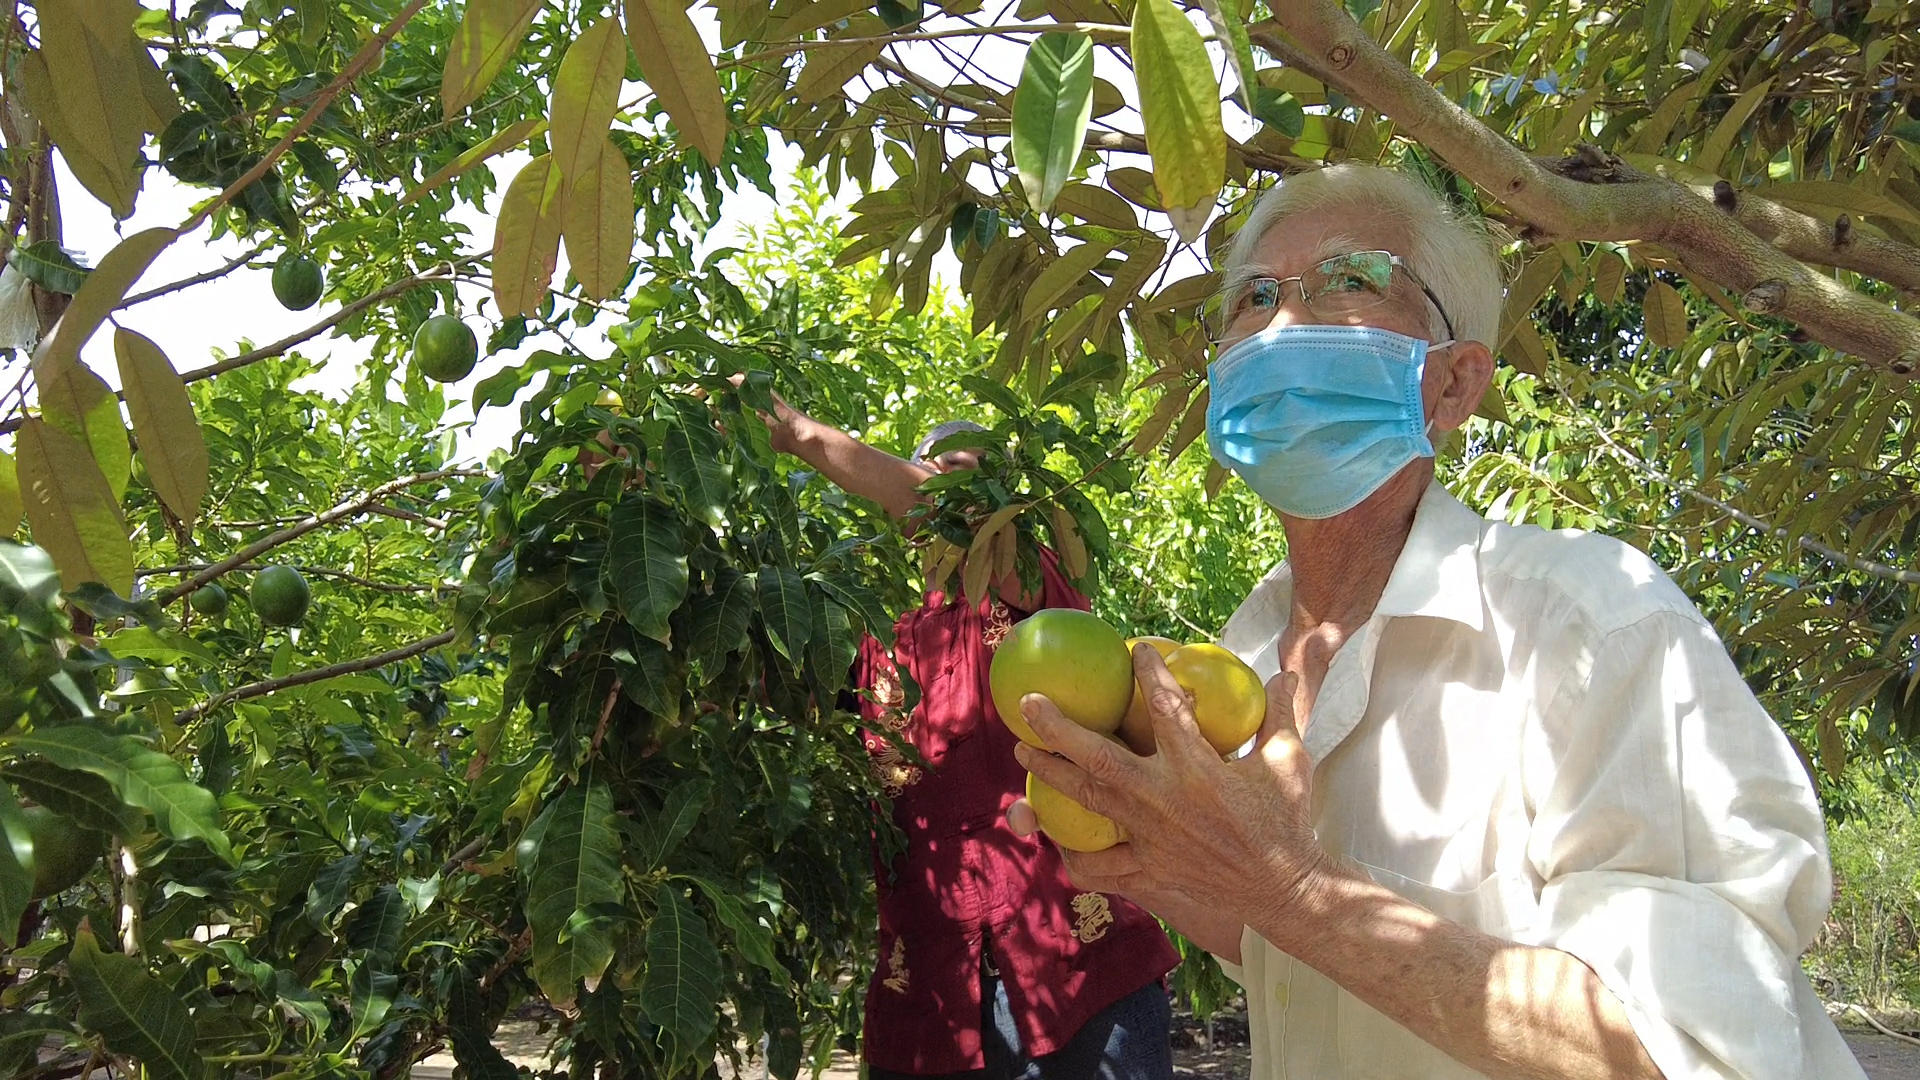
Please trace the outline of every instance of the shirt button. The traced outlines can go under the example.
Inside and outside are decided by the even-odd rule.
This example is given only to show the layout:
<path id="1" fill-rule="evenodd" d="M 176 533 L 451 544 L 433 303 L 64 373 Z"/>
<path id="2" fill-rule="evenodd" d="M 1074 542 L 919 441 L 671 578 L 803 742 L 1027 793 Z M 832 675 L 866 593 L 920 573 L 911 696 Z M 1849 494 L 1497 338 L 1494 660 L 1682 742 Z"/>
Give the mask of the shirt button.
<path id="1" fill-rule="evenodd" d="M 1277 984 L 1274 989 L 1274 996 L 1276 1003 L 1282 1007 L 1287 1006 L 1290 996 L 1288 984 Z"/>

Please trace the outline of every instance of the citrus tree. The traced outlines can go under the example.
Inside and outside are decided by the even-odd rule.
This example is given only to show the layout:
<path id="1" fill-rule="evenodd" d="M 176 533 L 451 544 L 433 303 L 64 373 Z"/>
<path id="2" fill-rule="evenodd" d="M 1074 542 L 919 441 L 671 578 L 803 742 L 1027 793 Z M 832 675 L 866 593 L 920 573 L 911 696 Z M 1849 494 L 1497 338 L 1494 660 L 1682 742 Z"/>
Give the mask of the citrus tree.
<path id="1" fill-rule="evenodd" d="M 0 406 L 0 530 L 32 542 L 2 549 L 0 645 L 0 922 L 12 929 L 0 1052 L 26 1070 L 44 1042 L 165 1074 L 396 1072 L 444 1042 L 469 1072 L 505 1075 L 486 1033 L 528 995 L 563 1008 L 572 1067 L 683 1074 L 758 1040 L 784 1077 L 855 1029 L 872 849 L 888 850 L 843 683 L 853 647 L 935 583 L 975 595 L 1005 570 L 1033 574 L 1044 542 L 1125 630 L 1205 637 L 1280 551 L 1273 520 L 1199 450 L 1208 353 L 1196 316 L 1217 289 L 1216 260 L 1265 186 L 1328 160 L 1401 164 L 1509 228 L 1514 276 L 1500 330 L 1498 389 L 1444 466 L 1471 502 L 1512 519 L 1609 529 L 1652 549 L 1713 615 L 1757 688 L 1827 773 L 1909 742 L 1917 724 L 1913 376 L 1920 329 L 1903 307 L 1920 284 L 1920 12 L 1890 0 L 1648 0 L 1624 5 L 1416 0 L 1031 0 L 538 3 L 531 0 L 188 5 L 34 0 L 0 34 L 8 354 Z M 758 419 L 773 392 L 898 452 L 950 414 L 982 420 L 980 472 L 941 478 L 915 538 L 773 457 Z M 195 359 L 110 323 L 115 311 L 193 286 L 140 280 L 161 250 L 238 234 L 288 309 L 325 312 L 281 342 Z M 768 157 L 791 144 L 848 216 L 835 231 L 814 189 L 756 252 L 695 256 L 736 191 L 773 188 Z M 205 193 L 188 218 L 77 259 L 62 247 L 61 202 L 93 198 L 125 218 L 156 173 Z M 487 464 L 453 461 L 443 385 L 488 355 L 475 406 L 519 410 L 519 435 Z M 364 341 L 372 358 L 345 402 L 298 392 L 300 346 L 330 332 Z M 468 236 L 453 211 L 485 207 L 493 235 Z M 593 327 L 606 346 L 528 349 Z"/>

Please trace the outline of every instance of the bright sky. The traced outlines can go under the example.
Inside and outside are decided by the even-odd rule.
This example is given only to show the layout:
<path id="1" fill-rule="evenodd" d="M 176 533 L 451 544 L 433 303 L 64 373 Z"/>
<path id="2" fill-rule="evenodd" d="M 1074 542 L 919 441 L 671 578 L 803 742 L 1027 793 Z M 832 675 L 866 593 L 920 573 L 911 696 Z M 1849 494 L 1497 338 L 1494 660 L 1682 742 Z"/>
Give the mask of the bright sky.
<path id="1" fill-rule="evenodd" d="M 305 312 L 285 311 L 271 294 L 269 270 L 248 268 L 118 313 L 118 322 L 157 341 L 180 370 L 201 366 L 214 358 L 275 341 L 317 323 L 340 304 L 332 298 Z M 210 197 L 209 189 L 185 187 L 160 170 L 149 170 L 133 218 L 116 224 L 105 207 L 87 194 L 60 163 L 66 245 L 92 266 L 124 236 L 152 226 L 177 224 L 188 217 L 194 202 Z M 528 338 L 518 349 L 483 358 L 469 378 L 448 388 L 449 399 L 461 402 L 450 411 L 448 423 L 473 426 L 462 434 L 460 455 L 478 458 L 509 440 L 518 426 L 518 406 L 487 409 L 475 420 L 464 403 L 474 384 L 542 347 L 562 352 L 565 345 L 551 334 Z M 896 45 L 893 56 L 933 82 L 958 81 L 954 61 L 970 51 L 981 69 L 1017 78 L 1025 43 L 1000 39 L 957 39 Z M 139 292 L 224 265 L 250 247 L 230 236 L 209 242 L 207 228 L 175 242 L 130 291 Z M 327 365 L 304 386 L 334 395 L 353 383 L 369 350 L 352 339 L 322 336 L 299 347 L 302 353 Z M 707 237 L 706 248 L 740 242 L 745 230 L 769 220 L 777 203 L 749 186 L 727 197 L 723 222 Z M 461 206 L 452 217 L 471 230 L 473 249 L 490 245 L 499 196 L 529 155 L 521 150 L 492 162 L 498 184 L 486 207 Z M 1107 50 L 1096 50 L 1097 72 L 1122 89 L 1130 107 L 1107 119 L 1138 131 L 1131 76 Z M 107 381 L 118 386 L 109 333 L 99 333 L 82 356 Z M 788 191 L 799 157 L 798 150 L 775 141 L 771 157 L 776 190 Z M 573 335 L 575 346 L 600 355 L 607 349 L 604 320 Z M 935 283 L 957 281 L 959 266 L 946 249 L 935 262 Z M 710 48 L 717 48 L 718 25 L 709 9 L 695 9 Z M 485 293 L 481 286 L 462 285 L 462 299 L 470 313 Z M 1231 129 L 1243 127 L 1244 115 L 1231 105 L 1223 111 Z M 876 186 L 892 183 L 883 161 L 876 167 Z M 975 175 L 974 184 L 986 191 L 997 186 L 987 175 Z M 633 100 L 645 87 L 628 83 L 621 99 Z M 1170 234 L 1165 217 L 1149 214 L 1150 225 Z M 844 188 L 838 205 L 843 207 L 860 193 Z M 562 281 L 566 272 L 564 251 L 553 281 Z M 484 343 L 487 328 L 472 320 Z M 1144 156 L 1125 163 L 1148 167 Z"/>

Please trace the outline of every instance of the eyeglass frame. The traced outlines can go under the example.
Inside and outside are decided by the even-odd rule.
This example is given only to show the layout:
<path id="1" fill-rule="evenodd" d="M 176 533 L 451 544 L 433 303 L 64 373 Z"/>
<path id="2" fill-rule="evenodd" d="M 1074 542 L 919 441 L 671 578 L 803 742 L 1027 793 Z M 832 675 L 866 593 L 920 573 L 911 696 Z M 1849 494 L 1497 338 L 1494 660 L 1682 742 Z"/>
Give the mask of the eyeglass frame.
<path id="1" fill-rule="evenodd" d="M 1379 254 L 1387 256 L 1391 270 L 1397 268 L 1405 272 L 1441 317 L 1449 341 L 1458 339 L 1447 312 L 1434 293 L 1403 257 L 1384 249 L 1368 249 L 1330 256 L 1317 262 L 1314 267 L 1316 271 L 1333 261 L 1359 255 Z M 1234 287 L 1248 286 L 1263 279 L 1275 282 L 1282 296 L 1276 302 L 1276 313 L 1284 303 L 1284 287 L 1290 283 L 1297 285 L 1304 307 L 1318 315 L 1304 287 L 1304 274 L 1281 278 L 1263 274 L 1248 277 Z M 1228 289 L 1223 288 L 1202 305 L 1197 313 L 1202 329 L 1211 345 L 1220 346 L 1226 337 L 1224 330 L 1217 336 L 1207 330 L 1206 307 L 1216 299 L 1224 303 Z"/>

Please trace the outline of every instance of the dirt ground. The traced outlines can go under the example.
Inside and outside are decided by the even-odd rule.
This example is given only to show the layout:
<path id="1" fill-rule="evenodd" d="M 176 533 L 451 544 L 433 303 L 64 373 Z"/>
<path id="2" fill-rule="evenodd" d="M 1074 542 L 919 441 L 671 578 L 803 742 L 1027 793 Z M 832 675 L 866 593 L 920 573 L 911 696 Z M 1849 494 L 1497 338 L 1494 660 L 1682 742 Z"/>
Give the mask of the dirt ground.
<path id="1" fill-rule="evenodd" d="M 1227 1014 L 1215 1018 L 1210 1046 L 1205 1027 L 1185 1014 L 1176 1015 L 1172 1035 L 1176 1080 L 1249 1080 L 1249 1048 L 1245 1014 Z M 1843 1024 L 1843 1033 L 1870 1080 L 1920 1080 L 1920 1047 L 1864 1028 L 1857 1029 Z M 551 1033 L 542 1035 L 535 1020 L 510 1020 L 499 1029 L 495 1042 L 515 1064 L 538 1067 L 544 1060 Z M 450 1055 L 440 1054 L 422 1061 L 412 1072 L 413 1080 L 450 1080 L 454 1064 Z M 857 1060 L 838 1053 L 822 1080 L 858 1080 Z M 758 1071 L 750 1067 L 742 1080 L 761 1080 Z"/>

